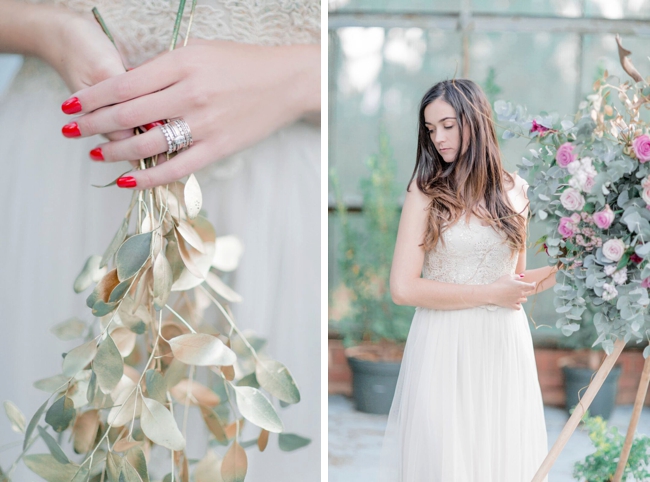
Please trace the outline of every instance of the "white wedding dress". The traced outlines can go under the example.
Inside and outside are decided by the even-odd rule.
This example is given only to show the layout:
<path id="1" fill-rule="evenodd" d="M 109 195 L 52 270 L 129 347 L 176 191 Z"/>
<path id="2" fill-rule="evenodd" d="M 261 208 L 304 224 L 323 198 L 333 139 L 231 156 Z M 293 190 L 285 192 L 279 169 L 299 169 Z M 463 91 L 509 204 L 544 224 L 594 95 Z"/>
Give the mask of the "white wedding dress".
<path id="1" fill-rule="evenodd" d="M 537 373 L 530 330 L 525 312 L 491 305 L 458 310 L 416 309 L 408 337 L 383 444 L 379 481 L 384 482 L 530 482 L 547 454 L 547 438 L 541 394 Z M 468 224 L 464 215 L 459 221 L 441 234 L 446 242 L 425 254 L 422 277 L 448 283 L 467 284 L 488 284 L 508 273 L 514 273 L 517 262 L 504 242 L 505 236 L 473 216 Z"/>
<path id="2" fill-rule="evenodd" d="M 0 102 L 0 208 L 0 300 L 2 327 L 0 338 L 0 402 L 11 399 L 29 418 L 48 396 L 32 387 L 34 380 L 61 373 L 61 354 L 79 343 L 59 341 L 48 331 L 53 325 L 75 315 L 89 322 L 93 319 L 85 303 L 86 294 L 74 294 L 72 283 L 89 255 L 103 253 L 118 228 L 132 193 L 113 187 L 99 190 L 90 185 L 108 183 L 130 167 L 123 163 L 108 164 L 91 162 L 87 153 L 104 138 L 64 139 L 59 129 L 70 120 L 59 108 L 71 93 L 48 65 L 29 57 Z M 289 454 L 278 450 L 277 436 L 272 434 L 267 450 L 260 454 L 250 450 L 247 480 L 310 481 L 320 477 L 320 127 L 300 121 L 279 130 L 258 143 L 196 173 L 204 195 L 204 207 L 219 236 L 233 233 L 243 241 L 245 251 L 231 284 L 245 299 L 233 309 L 241 326 L 252 329 L 268 340 L 266 353 L 289 367 L 301 390 L 302 402 L 279 411 L 286 430 L 312 438 L 311 445 Z M 194 37 L 270 45 L 320 42 L 320 0 L 289 2 L 281 0 L 199 0 L 192 29 Z M 167 49 L 179 1 L 159 0 L 65 0 L 56 2 L 78 11 L 88 11 L 96 5 L 133 66 Z M 21 440 L 0 413 L 0 447 Z M 21 451 L 15 446 L 0 450 L 0 465 L 5 470 Z M 35 476 L 21 464 L 14 480 L 35 480 Z M 207 431 L 200 423 L 197 439 L 207 439 Z M 202 446 L 199 440 L 188 440 L 188 450 Z M 201 458 L 203 453 L 189 453 L 193 457 Z"/>

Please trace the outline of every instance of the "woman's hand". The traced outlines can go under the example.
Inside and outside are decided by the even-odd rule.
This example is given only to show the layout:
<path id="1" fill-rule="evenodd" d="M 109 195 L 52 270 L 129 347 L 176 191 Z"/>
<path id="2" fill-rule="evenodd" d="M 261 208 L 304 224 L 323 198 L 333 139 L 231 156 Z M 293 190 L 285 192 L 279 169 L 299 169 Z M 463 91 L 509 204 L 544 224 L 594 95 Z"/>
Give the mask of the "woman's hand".
<path id="1" fill-rule="evenodd" d="M 66 8 L 54 5 L 22 3 L 10 1 L 0 1 L 0 51 L 38 57 L 51 65 L 59 74 L 72 92 L 88 87 L 125 71 L 119 54 L 91 14 L 80 14 Z M 131 131 L 112 133 L 108 138 L 117 139 L 131 135 Z M 62 106 L 67 113 L 78 112 L 77 107 L 74 102 Z"/>
<path id="2" fill-rule="evenodd" d="M 490 302 L 501 307 L 519 310 L 522 309 L 521 303 L 527 302 L 527 296 L 535 292 L 536 282 L 529 283 L 521 281 L 522 277 L 518 274 L 507 274 L 502 276 L 490 285 L 491 291 L 491 297 Z"/>
<path id="3" fill-rule="evenodd" d="M 189 126 L 195 144 L 166 163 L 161 155 L 157 167 L 133 172 L 129 180 L 117 183 L 122 187 L 150 188 L 177 180 L 213 162 L 240 150 L 264 138 L 274 131 L 306 114 L 320 109 L 320 47 L 316 45 L 296 45 L 271 47 L 214 40 L 193 40 L 186 46 L 162 55 L 130 71 L 76 92 L 73 97 L 80 103 L 82 115 L 66 126 L 69 137 L 80 137 L 126 130 L 153 123 L 161 119 L 183 118 Z M 153 128 L 143 134 L 118 141 L 102 144 L 93 150 L 93 159 L 110 162 L 133 161 L 167 152 L 167 142 L 160 128 Z"/>

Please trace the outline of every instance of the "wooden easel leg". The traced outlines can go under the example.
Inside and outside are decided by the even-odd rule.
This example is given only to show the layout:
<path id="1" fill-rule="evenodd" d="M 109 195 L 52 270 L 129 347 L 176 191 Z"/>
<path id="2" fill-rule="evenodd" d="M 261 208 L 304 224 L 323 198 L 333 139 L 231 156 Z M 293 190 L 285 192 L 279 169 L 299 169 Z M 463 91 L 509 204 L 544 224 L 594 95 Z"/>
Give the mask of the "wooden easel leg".
<path id="1" fill-rule="evenodd" d="M 641 378 L 636 395 L 633 411 L 620 457 L 614 477 L 611 482 L 621 482 L 625 467 L 629 457 L 633 442 L 634 435 L 636 430 L 650 382 L 650 356 L 645 360 Z"/>
<path id="2" fill-rule="evenodd" d="M 606 356 L 592 381 L 578 404 L 573 411 L 569 419 L 532 480 L 532 482 L 542 482 L 547 475 L 581 420 L 584 414 L 589 407 L 610 372 L 625 346 L 625 342 L 621 339 L 616 339 L 612 353 Z"/>

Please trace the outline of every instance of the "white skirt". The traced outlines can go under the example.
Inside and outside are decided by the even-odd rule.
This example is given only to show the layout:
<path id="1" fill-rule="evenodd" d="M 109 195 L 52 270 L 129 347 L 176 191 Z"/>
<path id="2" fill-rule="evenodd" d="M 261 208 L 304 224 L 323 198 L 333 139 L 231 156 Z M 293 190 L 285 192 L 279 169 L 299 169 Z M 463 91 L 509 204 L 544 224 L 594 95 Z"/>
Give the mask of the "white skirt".
<path id="1" fill-rule="evenodd" d="M 527 482 L 531 480 L 547 454 L 547 438 L 541 392 L 536 369 L 532 340 L 525 312 L 498 307 L 494 310 L 476 307 L 462 310 L 438 310 L 417 308 L 410 329 L 382 448 L 379 481 L 387 482 Z"/>

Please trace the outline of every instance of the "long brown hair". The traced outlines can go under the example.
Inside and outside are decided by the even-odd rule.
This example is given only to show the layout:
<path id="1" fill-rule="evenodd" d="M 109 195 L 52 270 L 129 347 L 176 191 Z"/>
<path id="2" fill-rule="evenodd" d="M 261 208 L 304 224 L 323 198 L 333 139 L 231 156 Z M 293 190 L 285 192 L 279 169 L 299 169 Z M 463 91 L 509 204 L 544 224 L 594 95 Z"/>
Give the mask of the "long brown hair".
<path id="1" fill-rule="evenodd" d="M 428 223 L 423 244 L 425 250 L 433 249 L 441 238 L 442 232 L 464 215 L 470 212 L 507 235 L 507 242 L 514 253 L 524 248 L 526 237 L 526 219 L 514 210 L 509 201 L 504 185 L 504 177 L 514 186 L 516 180 L 503 167 L 492 118 L 492 109 L 482 89 L 469 79 L 453 79 L 439 82 L 429 89 L 422 99 L 419 112 L 418 142 L 416 163 L 409 185 L 415 177 L 418 188 L 430 198 Z M 445 162 L 434 146 L 425 123 L 424 113 L 425 107 L 440 97 L 454 108 L 460 133 L 461 144 L 453 163 Z M 469 142 L 466 152 L 462 154 L 464 128 L 469 129 Z M 485 202 L 485 210 L 479 204 L 483 197 Z"/>

